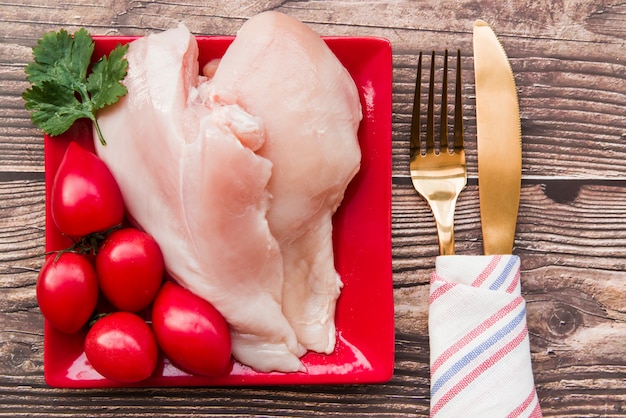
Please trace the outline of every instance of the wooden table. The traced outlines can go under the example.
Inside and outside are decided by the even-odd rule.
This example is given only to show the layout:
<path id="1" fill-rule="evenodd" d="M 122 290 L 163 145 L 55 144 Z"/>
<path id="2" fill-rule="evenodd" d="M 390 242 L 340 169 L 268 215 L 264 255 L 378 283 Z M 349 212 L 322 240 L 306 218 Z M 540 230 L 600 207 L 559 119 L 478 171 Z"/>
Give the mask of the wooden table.
<path id="1" fill-rule="evenodd" d="M 434 221 L 424 201 L 413 190 L 408 173 L 409 123 L 418 50 L 462 49 L 466 65 L 466 128 L 469 182 L 457 205 L 456 225 L 457 253 L 480 254 L 482 249 L 477 188 L 476 132 L 471 63 L 471 34 L 473 21 L 479 17 L 491 23 L 508 53 L 518 83 L 523 135 L 523 186 L 514 253 L 522 258 L 522 287 L 527 303 L 532 359 L 539 397 L 545 416 L 614 416 L 626 414 L 626 6 L 622 0 L 529 0 L 516 2 L 495 0 L 389 1 L 221 1 L 17 0 L 0 4 L 0 359 L 0 416 L 103 416 L 118 417 L 238 415 L 408 416 L 429 414 L 429 380 L 427 323 L 429 278 L 438 251 Z M 377 385 L 240 388 L 174 388 L 111 390 L 61 390 L 48 387 L 43 380 L 43 321 L 36 302 L 35 285 L 44 250 L 44 178 L 42 134 L 29 121 L 20 93 L 27 87 L 23 70 L 38 38 L 48 30 L 87 28 L 92 34 L 141 35 L 170 28 L 182 19 L 195 34 L 233 34 L 248 17 L 267 9 L 281 10 L 306 22 L 323 35 L 352 35 L 385 37 L 393 44 L 393 197 L 392 208 L 393 276 L 396 316 L 396 367 L 390 383 Z"/>

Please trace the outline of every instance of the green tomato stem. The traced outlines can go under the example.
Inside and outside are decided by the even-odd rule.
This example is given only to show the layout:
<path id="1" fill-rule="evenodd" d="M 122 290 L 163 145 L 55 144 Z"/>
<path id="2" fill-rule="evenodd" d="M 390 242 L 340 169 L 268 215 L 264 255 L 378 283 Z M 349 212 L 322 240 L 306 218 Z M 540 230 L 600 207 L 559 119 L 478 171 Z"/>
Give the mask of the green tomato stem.
<path id="1" fill-rule="evenodd" d="M 106 141 L 105 141 L 101 131 L 98 123 L 95 116 L 93 116 L 92 119 L 98 135 L 100 142 L 103 146 L 106 146 Z"/>

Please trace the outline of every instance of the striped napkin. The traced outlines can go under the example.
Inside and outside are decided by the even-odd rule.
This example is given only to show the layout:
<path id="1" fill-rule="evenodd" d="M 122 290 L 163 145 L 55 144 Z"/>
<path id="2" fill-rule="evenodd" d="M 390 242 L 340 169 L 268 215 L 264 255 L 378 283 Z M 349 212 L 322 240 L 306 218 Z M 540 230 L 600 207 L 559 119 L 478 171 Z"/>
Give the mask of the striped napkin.
<path id="1" fill-rule="evenodd" d="M 429 319 L 431 382 L 431 417 L 542 417 L 541 411 L 534 385 L 526 320 L 525 301 L 521 295 L 520 282 L 520 258 L 512 255 L 478 256 L 456 256 L 439 256 L 436 261 L 436 269 L 431 278 Z"/>

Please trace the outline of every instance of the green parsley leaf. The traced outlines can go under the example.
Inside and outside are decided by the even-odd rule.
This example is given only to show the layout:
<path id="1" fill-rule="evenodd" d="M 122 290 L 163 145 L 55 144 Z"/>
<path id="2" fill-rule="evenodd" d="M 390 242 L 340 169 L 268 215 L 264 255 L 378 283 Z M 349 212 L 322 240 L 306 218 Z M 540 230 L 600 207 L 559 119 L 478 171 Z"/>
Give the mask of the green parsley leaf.
<path id="1" fill-rule="evenodd" d="M 25 70 L 27 77 L 32 86 L 23 93 L 26 109 L 31 111 L 31 121 L 50 136 L 56 136 L 66 131 L 77 119 L 88 118 L 93 121 L 102 145 L 106 144 L 96 120 L 97 110 L 117 102 L 119 98 L 127 94 L 126 88 L 121 82 L 127 74 L 128 62 L 124 57 L 129 45 L 118 45 L 109 55 L 101 58 L 93 67 L 92 72 L 87 75 L 95 45 L 92 38 L 85 29 L 78 30 L 73 36 L 63 29 L 58 32 L 45 33 L 33 49 L 34 61 L 28 64 Z"/>
<path id="2" fill-rule="evenodd" d="M 25 106 L 27 110 L 31 110 L 31 119 L 33 123 L 49 135 L 54 136 L 61 134 L 67 130 L 77 119 L 84 118 L 92 118 L 93 113 L 88 103 L 83 103 L 76 98 L 74 91 L 51 81 L 46 80 L 39 85 L 34 86 L 25 93 L 26 104 Z"/>
<path id="3" fill-rule="evenodd" d="M 92 73 L 89 76 L 87 82 L 87 88 L 91 95 L 91 100 L 96 108 L 100 108 L 117 102 L 118 98 L 127 94 L 127 89 L 119 80 L 123 79 L 127 73 L 128 63 L 123 57 L 127 50 L 127 46 L 117 48 L 110 53 L 109 57 L 102 57 L 93 67 Z"/>

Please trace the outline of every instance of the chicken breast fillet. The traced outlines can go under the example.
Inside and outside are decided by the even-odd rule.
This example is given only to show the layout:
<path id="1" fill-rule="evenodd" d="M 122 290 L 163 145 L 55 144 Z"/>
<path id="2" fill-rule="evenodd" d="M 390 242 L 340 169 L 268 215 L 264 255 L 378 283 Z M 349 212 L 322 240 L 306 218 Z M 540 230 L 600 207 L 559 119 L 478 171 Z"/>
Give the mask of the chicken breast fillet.
<path id="1" fill-rule="evenodd" d="M 272 200 L 267 217 L 272 233 L 278 241 L 283 257 L 284 266 L 283 311 L 295 330 L 299 341 L 307 349 L 323 353 L 331 353 L 335 345 L 335 306 L 343 284 L 334 266 L 332 231 L 332 217 L 342 200 L 347 186 L 359 169 L 361 156 L 357 134 L 362 115 L 358 91 L 350 75 L 318 34 L 296 19 L 277 12 L 265 12 L 253 17 L 240 28 L 236 38 L 218 65 L 211 63 L 205 67 L 206 75 L 213 77 L 211 87 L 212 100 L 239 105 L 251 114 L 264 120 L 266 139 L 258 154 L 274 163 L 269 183 Z"/>
<path id="2" fill-rule="evenodd" d="M 279 245 L 271 233 L 266 217 L 269 206 L 268 182 L 272 171 L 272 163 L 254 152 L 264 141 L 262 122 L 237 105 L 200 101 L 206 80 L 199 76 L 197 42 L 183 25 L 175 29 L 141 38 L 131 43 L 127 55 L 130 69 L 124 82 L 129 93 L 116 104 L 98 115 L 99 124 L 108 144 L 104 147 L 96 140 L 97 153 L 109 167 L 120 186 L 130 218 L 156 239 L 163 253 L 167 271 L 179 283 L 212 303 L 224 316 L 231 328 L 234 358 L 258 370 L 291 372 L 304 370 L 299 358 L 304 352 L 282 310 L 283 266 Z"/>

